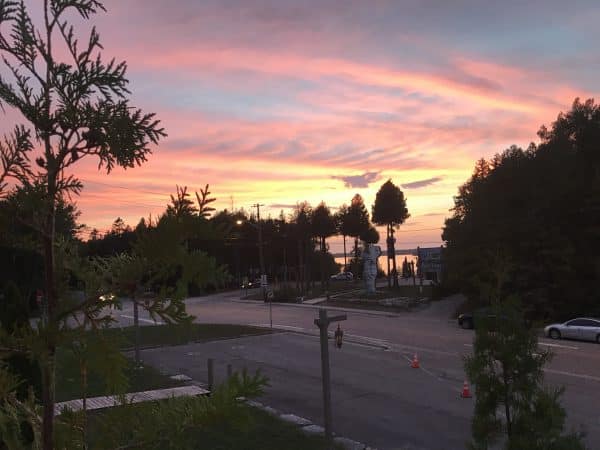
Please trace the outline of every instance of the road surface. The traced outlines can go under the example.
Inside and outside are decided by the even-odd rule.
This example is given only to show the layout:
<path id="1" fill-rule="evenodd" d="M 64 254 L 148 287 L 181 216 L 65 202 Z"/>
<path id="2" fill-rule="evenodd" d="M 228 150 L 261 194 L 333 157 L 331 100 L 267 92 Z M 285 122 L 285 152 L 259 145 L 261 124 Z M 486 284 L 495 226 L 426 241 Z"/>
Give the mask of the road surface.
<path id="1" fill-rule="evenodd" d="M 462 360 L 472 349 L 473 331 L 459 329 L 451 316 L 460 298 L 454 297 L 438 302 L 419 312 L 393 314 L 347 311 L 348 320 L 342 323 L 346 342 L 340 351 L 330 347 L 334 432 L 367 443 L 380 449 L 412 449 L 443 450 L 464 449 L 469 436 L 474 400 L 459 398 L 465 376 Z M 158 349 L 144 350 L 141 356 L 145 361 L 168 373 L 183 373 L 199 381 L 207 381 L 206 358 L 215 358 L 218 378 L 224 378 L 227 363 L 236 369 L 263 370 L 272 384 L 261 401 L 275 408 L 309 418 L 316 423 L 322 423 L 322 401 L 319 347 L 314 320 L 319 313 L 316 307 L 273 304 L 273 325 L 285 331 L 277 334 Z M 567 410 L 569 427 L 584 426 L 588 434 L 586 441 L 591 449 L 600 448 L 600 363 L 600 346 L 592 343 L 540 339 L 540 347 L 554 350 L 555 356 L 545 372 L 548 384 L 566 386 L 563 403 Z M 237 323 L 269 326 L 268 305 L 240 300 L 235 292 L 187 300 L 187 310 L 203 323 Z M 132 314 L 127 304 L 118 317 L 122 324 L 130 325 Z M 409 362 L 417 352 L 421 369 L 411 369 Z M 151 323 L 145 316 L 141 323 Z"/>

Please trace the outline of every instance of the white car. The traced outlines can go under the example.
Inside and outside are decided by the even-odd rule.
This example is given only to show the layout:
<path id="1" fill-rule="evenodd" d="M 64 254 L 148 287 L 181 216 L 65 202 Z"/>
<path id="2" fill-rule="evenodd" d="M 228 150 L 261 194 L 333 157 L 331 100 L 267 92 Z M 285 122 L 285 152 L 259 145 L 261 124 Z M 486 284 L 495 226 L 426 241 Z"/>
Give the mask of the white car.
<path id="1" fill-rule="evenodd" d="M 350 272 L 343 272 L 331 276 L 330 279 L 333 281 L 352 281 L 354 278 L 352 273 Z"/>
<path id="2" fill-rule="evenodd" d="M 559 339 L 563 338 L 568 339 L 574 339 L 592 341 L 600 343 L 600 320 L 592 318 L 576 318 L 560 324 L 553 324 L 545 327 L 544 331 L 545 335 L 553 339 Z"/>

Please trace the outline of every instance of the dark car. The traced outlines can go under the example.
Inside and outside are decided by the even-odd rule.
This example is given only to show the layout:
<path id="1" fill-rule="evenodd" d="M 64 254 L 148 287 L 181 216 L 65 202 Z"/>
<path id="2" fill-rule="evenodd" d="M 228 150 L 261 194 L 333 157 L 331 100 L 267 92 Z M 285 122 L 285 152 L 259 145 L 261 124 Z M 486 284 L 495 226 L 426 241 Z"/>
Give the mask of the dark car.
<path id="1" fill-rule="evenodd" d="M 458 324 L 461 328 L 466 329 L 474 329 L 475 322 L 473 313 L 463 313 L 458 316 Z"/>
<path id="2" fill-rule="evenodd" d="M 474 329 L 479 321 L 483 318 L 492 319 L 492 320 L 496 318 L 496 315 L 492 312 L 490 308 L 481 308 L 472 312 L 459 315 L 458 320 L 458 324 L 464 329 Z"/>
<path id="3" fill-rule="evenodd" d="M 494 319 L 497 317 L 493 310 L 489 307 L 485 307 L 476 310 L 473 312 L 469 312 L 458 315 L 458 324 L 461 328 L 466 329 L 473 329 L 477 326 L 477 322 L 483 318 Z M 522 326 L 529 328 L 531 327 L 531 321 L 526 318 L 522 318 Z M 509 316 L 502 316 L 499 318 L 507 320 Z M 493 322 L 490 325 L 494 328 Z"/>

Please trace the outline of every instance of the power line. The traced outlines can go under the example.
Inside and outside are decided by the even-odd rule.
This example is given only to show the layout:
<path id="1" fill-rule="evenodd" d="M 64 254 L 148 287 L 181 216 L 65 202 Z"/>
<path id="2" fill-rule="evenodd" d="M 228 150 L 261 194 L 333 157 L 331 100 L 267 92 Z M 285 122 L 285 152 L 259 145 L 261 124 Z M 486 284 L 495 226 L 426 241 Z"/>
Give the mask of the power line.
<path id="1" fill-rule="evenodd" d="M 96 181 L 91 181 L 87 180 L 89 181 L 82 181 L 84 184 L 89 183 L 95 184 L 127 190 L 143 193 L 154 194 L 154 195 L 167 196 L 167 197 L 171 194 L 166 194 L 163 192 L 150 191 L 146 190 L 142 190 L 135 188 L 117 185 Z"/>

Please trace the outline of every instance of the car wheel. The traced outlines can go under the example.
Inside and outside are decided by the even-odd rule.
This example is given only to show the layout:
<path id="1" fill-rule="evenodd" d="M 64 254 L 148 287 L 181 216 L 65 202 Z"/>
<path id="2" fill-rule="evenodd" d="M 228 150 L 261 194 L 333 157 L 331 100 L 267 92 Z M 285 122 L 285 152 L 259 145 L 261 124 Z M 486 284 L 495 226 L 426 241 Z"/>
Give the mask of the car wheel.
<path id="1" fill-rule="evenodd" d="M 464 329 L 472 329 L 473 327 L 472 320 L 468 319 L 464 319 L 461 324 L 461 327 Z"/>
<path id="2" fill-rule="evenodd" d="M 560 339 L 561 337 L 561 333 L 556 329 L 551 329 L 549 332 L 549 337 L 553 339 Z"/>
<path id="3" fill-rule="evenodd" d="M 596 343 L 600 344 L 600 335 L 599 333 L 596 337 Z"/>

